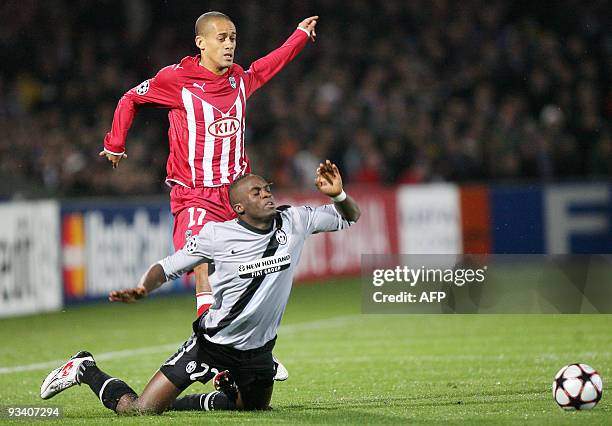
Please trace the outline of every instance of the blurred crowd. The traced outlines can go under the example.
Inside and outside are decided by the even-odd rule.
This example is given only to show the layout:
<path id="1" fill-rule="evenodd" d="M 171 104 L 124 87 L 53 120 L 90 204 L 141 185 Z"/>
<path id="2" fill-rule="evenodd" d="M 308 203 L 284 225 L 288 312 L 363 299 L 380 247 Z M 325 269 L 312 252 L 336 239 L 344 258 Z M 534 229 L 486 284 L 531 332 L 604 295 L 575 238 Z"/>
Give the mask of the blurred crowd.
<path id="1" fill-rule="evenodd" d="M 166 111 L 150 109 L 139 112 L 127 141 L 128 158 L 114 171 L 99 153 L 117 101 L 125 91 L 155 74 L 158 69 L 197 52 L 193 42 L 193 22 L 203 11 L 220 10 L 231 16 L 238 29 L 237 62 L 245 66 L 281 44 L 303 17 L 320 14 L 317 41 L 250 99 L 247 111 L 247 149 L 254 171 L 264 175 L 283 188 L 311 188 L 315 166 L 326 157 L 338 162 L 347 182 L 355 184 L 392 184 L 436 181 L 479 182 L 608 179 L 612 174 L 612 35 L 609 4 L 606 0 L 541 2 L 508 1 L 388 0 L 381 2 L 355 0 L 207 2 L 205 6 L 189 1 L 156 2 L 145 0 L 118 1 L 6 0 L 0 4 L 0 196 L 91 196 L 111 194 L 152 194 L 164 192 L 165 163 L 168 152 Z"/>

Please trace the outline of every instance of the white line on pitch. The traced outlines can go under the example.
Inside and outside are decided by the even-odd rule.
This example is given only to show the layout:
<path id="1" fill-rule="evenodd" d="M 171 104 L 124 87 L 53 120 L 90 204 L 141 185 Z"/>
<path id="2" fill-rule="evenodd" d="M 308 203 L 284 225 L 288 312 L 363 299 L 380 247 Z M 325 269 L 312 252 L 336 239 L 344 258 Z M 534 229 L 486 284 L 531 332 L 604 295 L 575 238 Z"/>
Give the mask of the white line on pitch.
<path id="1" fill-rule="evenodd" d="M 286 325 L 279 328 L 279 335 L 285 335 L 303 331 L 316 330 L 341 326 L 354 321 L 360 317 L 360 315 L 348 315 L 307 322 Z M 183 342 L 175 343 L 124 350 L 94 354 L 95 360 L 100 361 L 111 360 L 130 357 L 138 355 L 163 352 L 176 350 Z M 57 367 L 64 363 L 67 359 L 62 359 L 18 366 L 6 367 L 0 367 L 0 374 L 7 374 L 38 370 L 44 370 Z"/>

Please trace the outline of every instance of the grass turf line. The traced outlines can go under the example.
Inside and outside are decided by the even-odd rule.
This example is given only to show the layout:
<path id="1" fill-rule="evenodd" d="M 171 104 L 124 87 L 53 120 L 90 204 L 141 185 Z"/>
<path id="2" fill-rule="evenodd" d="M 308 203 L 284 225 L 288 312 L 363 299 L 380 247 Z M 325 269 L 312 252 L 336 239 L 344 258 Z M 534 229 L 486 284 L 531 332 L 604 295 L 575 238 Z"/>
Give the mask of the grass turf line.
<path id="1" fill-rule="evenodd" d="M 284 334 L 281 327 L 275 353 L 290 370 L 290 380 L 276 385 L 272 403 L 274 411 L 253 413 L 219 412 L 168 413 L 158 417 L 146 417 L 146 422 L 152 424 L 194 424 L 203 421 L 226 424 L 261 423 L 286 423 L 353 424 L 357 423 L 484 424 L 609 424 L 612 419 L 612 408 L 606 388 L 607 379 L 612 377 L 612 354 L 611 317 L 604 315 L 359 315 L 360 286 L 354 279 L 295 288 L 283 323 L 290 326 Z M 192 297 L 162 297 L 131 305 L 103 304 L 68 308 L 63 312 L 0 321 L 0 368 L 66 358 L 82 348 L 97 353 L 127 350 L 179 342 L 188 336 L 194 308 Z M 42 402 L 38 395 L 40 384 L 47 370 L 0 374 L 0 405 L 60 405 L 64 407 L 64 423 L 106 424 L 109 420 L 124 423 L 142 423 L 142 418 L 120 418 L 103 407 L 87 387 L 69 389 L 51 400 Z M 555 406 L 550 389 L 553 376 L 560 367 L 571 362 L 585 362 L 598 369 L 604 378 L 604 398 L 593 411 L 566 413 Z M 139 392 L 153 373 L 173 351 L 148 353 L 100 362 L 100 367 L 110 374 L 124 379 Z M 187 392 L 210 392 L 211 385 L 195 384 Z M 294 327 L 314 320 L 316 326 Z M 343 316 L 342 320 L 320 321 Z"/>

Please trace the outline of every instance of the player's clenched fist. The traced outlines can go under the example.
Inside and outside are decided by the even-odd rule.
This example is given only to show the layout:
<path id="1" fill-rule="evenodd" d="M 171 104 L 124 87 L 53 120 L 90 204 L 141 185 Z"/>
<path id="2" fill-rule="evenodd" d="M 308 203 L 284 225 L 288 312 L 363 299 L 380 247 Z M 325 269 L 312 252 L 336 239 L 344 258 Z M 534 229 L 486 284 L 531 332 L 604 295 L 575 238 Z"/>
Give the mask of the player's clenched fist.
<path id="1" fill-rule="evenodd" d="M 133 303 L 140 299 L 146 297 L 148 293 L 144 287 L 136 287 L 133 288 L 115 291 L 110 292 L 109 296 L 109 300 L 114 302 Z"/>
<path id="2" fill-rule="evenodd" d="M 298 27 L 303 29 L 307 31 L 310 35 L 310 39 L 314 42 L 316 38 L 316 34 L 315 27 L 317 23 L 319 16 L 312 16 L 305 19 L 301 22 L 299 23 Z"/>

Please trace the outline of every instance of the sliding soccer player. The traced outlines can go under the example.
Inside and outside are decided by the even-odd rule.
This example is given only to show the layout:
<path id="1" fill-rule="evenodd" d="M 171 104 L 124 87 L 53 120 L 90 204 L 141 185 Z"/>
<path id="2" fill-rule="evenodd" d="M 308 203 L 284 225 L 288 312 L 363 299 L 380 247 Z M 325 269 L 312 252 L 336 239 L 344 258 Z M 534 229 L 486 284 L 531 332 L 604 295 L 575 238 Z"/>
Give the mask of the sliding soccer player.
<path id="1" fill-rule="evenodd" d="M 224 222 L 210 222 L 179 251 L 151 266 L 141 279 L 138 287 L 111 292 L 110 299 L 129 303 L 146 296 L 165 282 L 175 278 L 199 264 L 214 262 L 216 272 L 210 275 L 214 302 L 206 315 L 200 316 L 193 325 L 194 333 L 159 369 L 139 396 L 123 381 L 100 370 L 89 352 L 81 351 L 47 376 L 41 387 L 41 398 L 48 399 L 76 384 L 86 383 L 106 407 L 116 412 L 137 414 L 160 413 L 168 409 L 187 410 L 268 409 L 273 391 L 274 366 L 272 354 L 278 328 L 290 294 L 294 275 L 306 238 L 312 234 L 346 229 L 360 217 L 360 210 L 354 200 L 343 191 L 340 173 L 335 165 L 328 161 L 317 168 L 316 184 L 320 192 L 332 198 L 335 203 L 314 208 L 303 207 L 276 206 L 267 181 L 257 175 L 246 175 L 236 180 L 229 190 L 231 205 L 238 218 Z M 214 378 L 217 392 L 191 395 L 176 399 L 184 390 L 197 380 L 204 383 Z"/>

